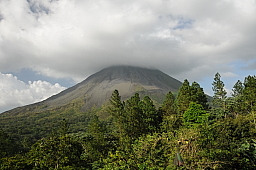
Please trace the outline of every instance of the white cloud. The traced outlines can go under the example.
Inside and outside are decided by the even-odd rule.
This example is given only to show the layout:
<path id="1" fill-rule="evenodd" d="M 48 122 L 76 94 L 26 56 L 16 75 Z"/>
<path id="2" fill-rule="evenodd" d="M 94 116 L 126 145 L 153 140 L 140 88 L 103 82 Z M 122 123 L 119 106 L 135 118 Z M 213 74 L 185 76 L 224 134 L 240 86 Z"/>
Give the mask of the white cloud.
<path id="1" fill-rule="evenodd" d="M 256 7 L 254 1 L 204 1 L 200 0 L 186 1 L 131 1 L 127 2 L 113 1 L 92 1 L 64 0 L 60 1 L 36 0 L 21 0 L 17 2 L 13 0 L 3 0 L 1 11 L 3 18 L 0 24 L 1 38 L 1 49 L 3 64 L 1 64 L 2 71 L 8 71 L 12 69 L 22 68 L 29 65 L 33 69 L 49 76 L 62 77 L 85 78 L 85 73 L 89 74 L 101 68 L 114 64 L 146 65 L 159 68 L 159 66 L 178 77 L 185 73 L 195 77 L 198 75 L 190 71 L 201 66 L 201 62 L 209 67 L 214 67 L 221 63 L 227 63 L 234 59 L 241 57 L 241 49 L 235 49 L 236 46 L 248 45 L 247 42 L 251 39 L 249 35 L 254 34 L 255 22 Z M 255 53 L 243 50 L 243 54 L 248 58 L 254 57 Z M 204 74 L 210 73 L 212 69 L 205 67 Z M 193 65 L 182 64 L 185 59 Z M 209 65 L 208 60 L 213 61 Z"/>
<path id="2" fill-rule="evenodd" d="M 234 73 L 230 72 L 226 72 L 224 73 L 220 73 L 223 78 L 229 78 L 238 77 L 238 75 Z"/>
<path id="3" fill-rule="evenodd" d="M 46 76 L 58 78 L 71 78 L 78 82 L 98 70 L 111 65 L 124 64 L 157 68 L 182 81 L 186 78 L 192 81 L 199 81 L 208 76 L 212 76 L 217 72 L 230 73 L 235 72 L 238 68 L 232 67 L 228 64 L 239 61 L 248 63 L 256 57 L 255 45 L 256 41 L 256 0 L 243 1 L 239 0 L 189 0 L 164 0 L 160 1 L 150 0 L 132 0 L 128 1 L 108 0 L 89 0 L 85 1 L 77 0 L 0 0 L 0 71 L 4 73 L 27 68 Z"/>
<path id="4" fill-rule="evenodd" d="M 10 74 L 4 74 L 0 73 L 0 113 L 8 109 L 33 103 L 41 101 L 65 89 L 65 88 L 56 83 L 57 84 L 51 84 L 48 82 L 39 80 L 37 81 L 29 82 L 28 84 L 24 82 L 19 80 L 14 76 Z"/>

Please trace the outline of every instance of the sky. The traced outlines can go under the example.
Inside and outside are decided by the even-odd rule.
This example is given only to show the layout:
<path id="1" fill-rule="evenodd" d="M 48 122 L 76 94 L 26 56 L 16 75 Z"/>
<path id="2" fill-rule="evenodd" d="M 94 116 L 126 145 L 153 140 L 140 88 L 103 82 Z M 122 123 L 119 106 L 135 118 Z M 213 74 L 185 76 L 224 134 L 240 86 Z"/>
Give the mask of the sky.
<path id="1" fill-rule="evenodd" d="M 42 0 L 0 0 L 0 113 L 13 108 L 29 104 L 43 100 L 83 80 L 92 74 L 104 68 L 114 65 L 131 65 L 158 69 L 183 82 L 185 79 L 198 82 L 207 94 L 212 95 L 212 84 L 215 73 L 219 72 L 229 94 L 237 80 L 243 81 L 246 76 L 256 74 L 256 0 L 148 0 Z"/>

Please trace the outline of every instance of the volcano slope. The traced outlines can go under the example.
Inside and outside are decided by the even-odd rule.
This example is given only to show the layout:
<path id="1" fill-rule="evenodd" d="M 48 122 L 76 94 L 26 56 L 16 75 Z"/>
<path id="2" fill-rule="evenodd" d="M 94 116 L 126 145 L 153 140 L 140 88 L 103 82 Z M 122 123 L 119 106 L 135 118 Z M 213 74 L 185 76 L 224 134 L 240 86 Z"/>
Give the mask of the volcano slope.
<path id="1" fill-rule="evenodd" d="M 107 118 L 108 114 L 106 110 L 107 105 L 113 91 L 117 89 L 123 100 L 127 99 L 135 93 L 139 93 L 141 97 L 148 95 L 155 103 L 157 105 L 162 102 L 169 91 L 176 93 L 182 84 L 181 82 L 158 70 L 138 67 L 126 66 L 114 66 L 112 67 L 106 68 L 90 76 L 82 82 L 55 95 L 41 102 L 40 102 L 25 106 L 16 108 L 0 114 L 0 120 L 1 128 L 12 134 L 18 134 L 22 136 L 30 136 L 36 139 L 41 137 L 48 133 L 63 119 L 68 120 L 72 132 L 77 132 L 83 130 L 92 114 L 97 114 L 103 119 Z"/>

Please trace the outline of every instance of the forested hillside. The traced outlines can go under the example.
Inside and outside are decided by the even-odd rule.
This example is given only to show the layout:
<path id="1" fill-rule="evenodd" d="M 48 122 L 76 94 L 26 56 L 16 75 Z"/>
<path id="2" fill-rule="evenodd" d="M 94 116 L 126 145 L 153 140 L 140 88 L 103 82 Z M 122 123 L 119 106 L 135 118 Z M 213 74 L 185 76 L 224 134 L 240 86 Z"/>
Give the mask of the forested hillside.
<path id="1" fill-rule="evenodd" d="M 170 91 L 166 96 L 164 101 L 160 107 L 156 107 L 152 99 L 147 96 L 141 97 L 137 92 L 128 99 L 123 102 L 118 90 L 114 90 L 110 99 L 110 105 L 100 109 L 110 115 L 108 119 L 103 119 L 96 115 L 93 110 L 84 114 L 89 115 L 89 123 L 82 124 L 83 120 L 79 121 L 81 128 L 79 132 L 70 131 L 70 127 L 72 119 L 64 119 L 58 122 L 58 125 L 52 125 L 50 132 L 44 138 L 38 139 L 34 138 L 34 142 L 30 143 L 28 138 L 22 138 L 18 141 L 4 130 L 0 130 L 0 169 L 12 170 L 19 169 L 61 169 L 65 170 L 94 169 L 130 169 L 135 170 L 139 169 L 144 170 L 150 169 L 154 170 L 165 169 L 256 169 L 256 76 L 249 76 L 245 78 L 243 82 L 239 80 L 233 87 L 231 97 L 228 97 L 224 87 L 224 83 L 221 79 L 221 75 L 217 73 L 214 78 L 212 85 L 214 94 L 212 102 L 208 102 L 205 93 L 198 83 L 186 81 L 185 79 L 176 96 Z M 72 109 L 64 113 L 72 115 L 77 111 Z"/>

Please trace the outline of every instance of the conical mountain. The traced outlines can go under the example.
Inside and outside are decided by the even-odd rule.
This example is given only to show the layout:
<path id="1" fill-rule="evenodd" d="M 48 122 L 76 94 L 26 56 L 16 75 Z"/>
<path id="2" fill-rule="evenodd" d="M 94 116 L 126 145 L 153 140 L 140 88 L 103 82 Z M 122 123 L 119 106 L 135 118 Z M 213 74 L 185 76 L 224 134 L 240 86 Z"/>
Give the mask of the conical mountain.
<path id="1" fill-rule="evenodd" d="M 115 66 L 106 68 L 90 76 L 86 79 L 80 83 L 72 87 L 65 90 L 58 94 L 51 97 L 44 101 L 30 105 L 22 107 L 17 108 L 6 112 L 4 114 L 8 114 L 14 115 L 23 114 L 28 111 L 37 112 L 44 110 L 56 108 L 64 106 L 78 100 L 83 102 L 81 109 L 83 111 L 87 111 L 94 107 L 99 107 L 106 102 L 109 101 L 111 95 L 114 90 L 117 89 L 124 100 L 128 98 L 137 92 L 142 96 L 147 95 L 157 102 L 162 102 L 167 92 L 171 91 L 175 93 L 179 88 L 182 84 L 181 82 L 156 69 L 151 69 L 138 67 L 126 66 Z"/>
<path id="2" fill-rule="evenodd" d="M 69 103 L 69 102 L 78 98 L 83 98 L 86 104 L 83 106 L 83 110 L 87 110 L 94 106 L 100 106 L 108 100 L 109 100 L 112 93 L 116 88 L 124 99 L 128 98 L 136 92 L 154 97 L 165 95 L 168 91 L 172 91 L 177 92 L 182 83 L 158 70 L 143 68 L 127 66 L 117 66 L 115 67 L 110 67 L 102 70 L 92 75 L 82 82 L 71 88 L 66 90 L 59 94 L 50 98 L 46 102 L 46 104 L 52 106 L 63 105 Z"/>
<path id="3" fill-rule="evenodd" d="M 10 134 L 17 140 L 21 140 L 25 137 L 31 139 L 31 143 L 32 143 L 45 136 L 58 126 L 58 124 L 62 119 L 66 119 L 69 123 L 70 127 L 70 132 L 77 133 L 86 131 L 86 128 L 91 116 L 95 114 L 99 116 L 101 119 L 108 120 L 109 114 L 106 108 L 108 106 L 110 98 L 114 90 L 118 89 L 123 101 L 131 97 L 136 92 L 140 94 L 141 98 L 147 94 L 155 103 L 162 103 L 168 91 L 172 91 L 173 93 L 177 92 L 182 83 L 177 80 L 158 70 L 145 68 L 126 66 L 117 66 L 104 69 L 90 76 L 85 80 L 80 83 L 57 94 L 41 102 L 21 107 L 16 108 L 0 114 L 0 129 L 1 129 Z"/>

